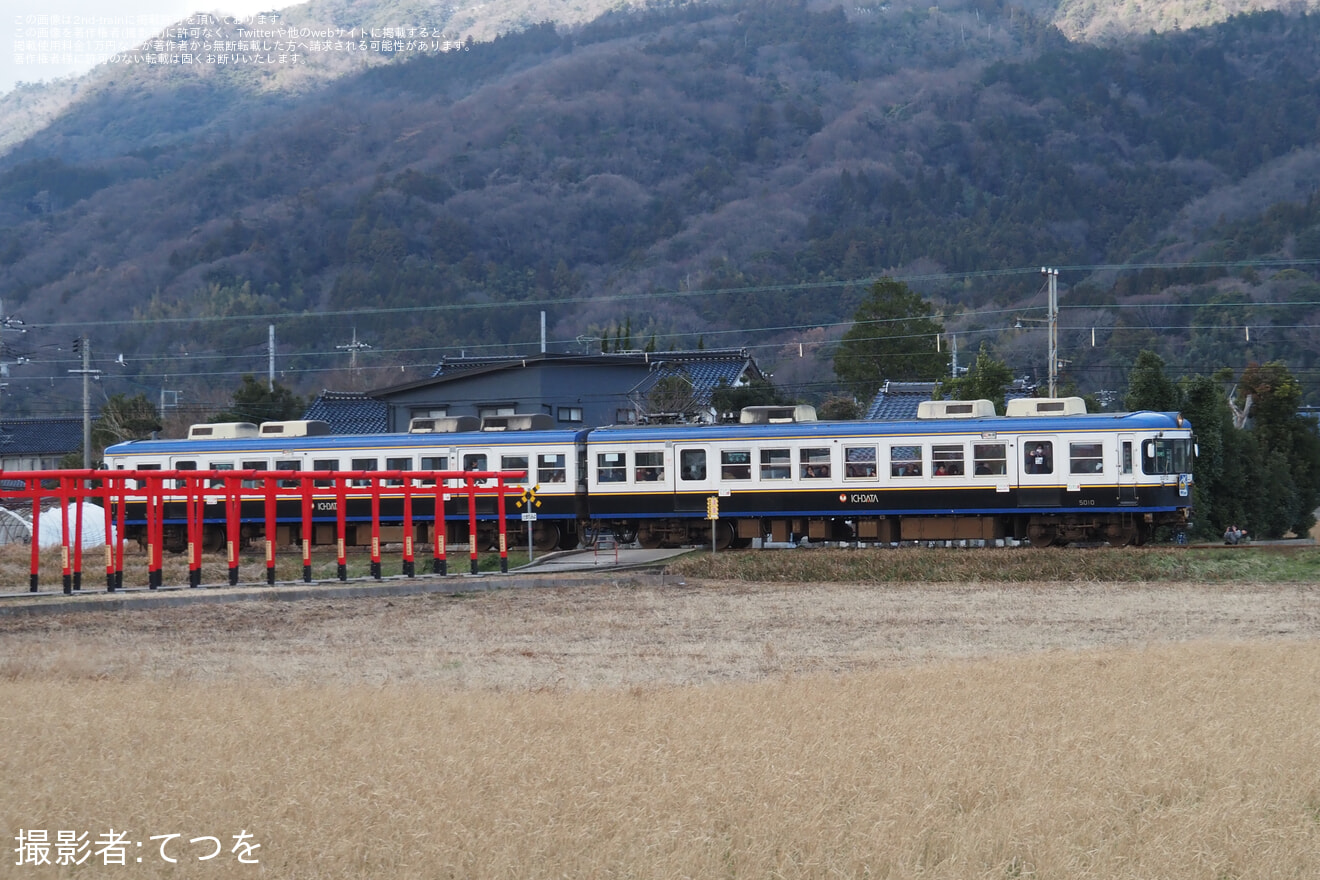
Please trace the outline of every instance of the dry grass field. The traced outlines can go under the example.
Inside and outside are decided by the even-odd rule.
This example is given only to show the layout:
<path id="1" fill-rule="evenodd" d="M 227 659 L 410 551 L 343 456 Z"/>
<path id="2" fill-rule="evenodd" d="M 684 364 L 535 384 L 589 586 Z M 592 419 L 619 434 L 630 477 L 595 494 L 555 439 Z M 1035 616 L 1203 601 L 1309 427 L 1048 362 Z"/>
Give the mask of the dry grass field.
<path id="1" fill-rule="evenodd" d="M 659 587 L 632 582 L 468 595 L 220 605 L 0 618 L 0 824 L 11 845 L 0 876 L 522 878 L 826 878 L 1314 878 L 1320 875 L 1320 595 L 1315 583 L 1114 583 L 1061 579 L 1033 583 L 904 585 L 760 584 L 695 578 Z M 81 868 L 15 865 L 15 835 L 27 828 L 129 834 L 128 865 L 106 866 L 94 855 Z M 241 830 L 253 835 L 259 865 L 240 865 L 230 849 Z M 197 863 L 213 846 L 203 835 L 224 840 L 220 856 Z"/>

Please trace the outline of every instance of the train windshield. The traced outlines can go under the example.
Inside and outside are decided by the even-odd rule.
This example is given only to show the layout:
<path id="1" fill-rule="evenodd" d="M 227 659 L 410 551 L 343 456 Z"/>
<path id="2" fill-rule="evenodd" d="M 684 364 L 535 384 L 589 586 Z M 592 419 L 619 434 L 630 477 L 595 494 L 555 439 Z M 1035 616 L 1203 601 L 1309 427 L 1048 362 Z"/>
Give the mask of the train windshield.
<path id="1" fill-rule="evenodd" d="M 1170 439 L 1158 438 L 1145 440 L 1142 444 L 1142 472 L 1148 475 L 1164 475 L 1190 473 L 1192 468 L 1193 446 L 1191 439 L 1187 438 Z"/>

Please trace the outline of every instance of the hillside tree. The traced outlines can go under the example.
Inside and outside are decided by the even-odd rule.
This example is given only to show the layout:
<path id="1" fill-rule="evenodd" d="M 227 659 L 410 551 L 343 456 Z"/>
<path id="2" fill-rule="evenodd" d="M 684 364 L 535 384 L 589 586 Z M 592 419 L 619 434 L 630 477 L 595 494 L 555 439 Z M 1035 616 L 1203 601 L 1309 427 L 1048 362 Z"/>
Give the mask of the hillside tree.
<path id="1" fill-rule="evenodd" d="M 987 399 L 993 402 L 998 414 L 1004 414 L 1006 390 L 1014 378 L 1011 368 L 1004 362 L 994 357 L 990 352 L 987 344 L 983 343 L 974 362 L 964 376 L 960 376 L 945 383 L 952 399 L 965 400 Z"/>
<path id="2" fill-rule="evenodd" d="M 874 283 L 868 296 L 854 313 L 852 326 L 844 335 L 834 357 L 834 370 L 844 387 L 860 400 L 870 401 L 886 380 L 935 380 L 947 372 L 948 356 L 938 349 L 937 337 L 944 331 L 932 305 L 903 283 L 887 277 Z"/>
<path id="3" fill-rule="evenodd" d="M 266 421 L 278 421 L 300 419 L 306 408 L 306 401 L 278 382 L 269 387 L 267 383 L 258 380 L 251 374 L 245 374 L 242 378 L 240 387 L 233 392 L 230 407 L 209 417 L 211 422 L 250 422 L 259 424 Z"/>

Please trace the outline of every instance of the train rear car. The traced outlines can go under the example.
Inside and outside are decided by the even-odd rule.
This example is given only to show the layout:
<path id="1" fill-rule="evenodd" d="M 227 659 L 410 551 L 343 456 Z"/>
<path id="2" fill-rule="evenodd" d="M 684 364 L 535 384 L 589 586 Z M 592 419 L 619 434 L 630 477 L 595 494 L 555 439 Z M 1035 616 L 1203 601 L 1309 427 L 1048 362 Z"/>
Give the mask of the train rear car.
<path id="1" fill-rule="evenodd" d="M 578 545 L 578 523 L 585 518 L 586 504 L 577 488 L 586 432 L 554 429 L 538 416 L 512 416 L 480 422 L 470 417 L 413 420 L 408 433 L 349 435 L 330 435 L 323 422 L 234 423 L 193 426 L 188 439 L 132 441 L 107 448 L 104 462 L 110 469 L 186 471 L 205 470 L 354 472 L 527 471 L 528 477 L 510 483 L 536 488 L 536 522 L 522 522 L 514 498 L 507 499 L 506 510 L 510 540 L 526 543 L 530 527 L 532 544 L 542 550 Z M 404 478 L 411 480 L 417 543 L 433 542 L 438 534 L 430 524 L 435 512 L 434 478 L 397 475 L 384 480 L 379 495 L 382 540 L 402 540 Z M 350 483 L 345 495 L 348 544 L 368 545 L 372 503 L 371 480 L 361 474 Z M 314 483 L 312 543 L 329 544 L 335 541 L 338 500 L 333 478 Z M 467 543 L 469 512 L 462 479 L 452 479 L 440 491 L 448 543 Z M 279 502 L 276 545 L 298 544 L 303 540 L 301 505 L 296 498 Z M 166 497 L 164 541 L 169 549 L 182 550 L 186 539 L 186 518 L 181 496 L 174 504 Z M 498 530 L 496 498 L 489 495 L 477 497 L 478 542 L 493 545 Z M 218 496 L 206 505 L 204 539 L 208 547 L 218 550 L 224 539 L 224 512 Z M 243 538 L 248 539 L 264 536 L 262 500 L 243 501 Z M 127 526 L 129 536 L 140 536 L 145 526 L 145 506 L 129 504 Z"/>

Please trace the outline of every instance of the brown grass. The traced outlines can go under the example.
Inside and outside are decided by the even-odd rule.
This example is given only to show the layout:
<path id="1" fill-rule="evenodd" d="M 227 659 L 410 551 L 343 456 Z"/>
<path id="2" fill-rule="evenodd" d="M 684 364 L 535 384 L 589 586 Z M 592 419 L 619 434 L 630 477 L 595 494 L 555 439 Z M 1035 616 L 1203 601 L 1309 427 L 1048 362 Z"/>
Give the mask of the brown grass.
<path id="1" fill-rule="evenodd" d="M 143 864 L 76 872 L 178 877 L 203 870 L 160 862 L 150 835 L 256 835 L 262 869 L 241 868 L 228 853 L 203 867 L 220 876 L 335 877 L 883 877 L 1310 878 L 1320 874 L 1320 597 L 1311 585 L 1218 587 L 1049 584 L 886 589 L 833 586 L 750 587 L 714 583 L 654 588 L 616 586 L 334 602 L 268 603 L 0 619 L 1 826 L 11 841 L 19 828 L 126 830 L 143 845 Z M 50 868 L 14 867 L 12 854 L 0 876 L 73 876 Z"/>

